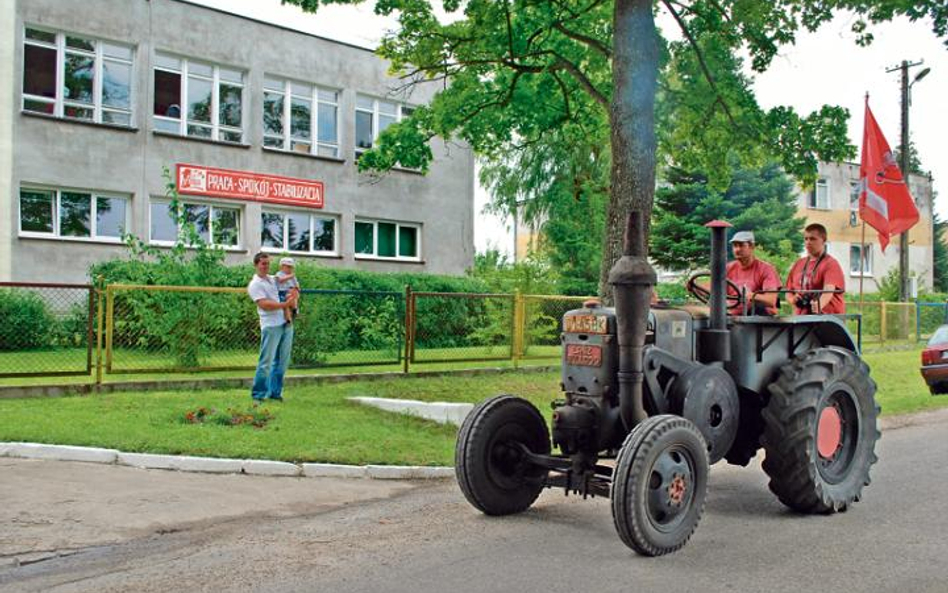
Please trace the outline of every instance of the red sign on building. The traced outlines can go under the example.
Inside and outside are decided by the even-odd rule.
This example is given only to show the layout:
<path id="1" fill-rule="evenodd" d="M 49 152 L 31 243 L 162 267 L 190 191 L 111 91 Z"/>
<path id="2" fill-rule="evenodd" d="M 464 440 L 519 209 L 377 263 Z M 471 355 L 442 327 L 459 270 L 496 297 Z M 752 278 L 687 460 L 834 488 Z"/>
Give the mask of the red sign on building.
<path id="1" fill-rule="evenodd" d="M 207 196 L 317 208 L 324 207 L 324 187 L 322 182 L 255 173 L 214 168 L 178 163 L 176 170 L 177 189 L 180 194 Z"/>

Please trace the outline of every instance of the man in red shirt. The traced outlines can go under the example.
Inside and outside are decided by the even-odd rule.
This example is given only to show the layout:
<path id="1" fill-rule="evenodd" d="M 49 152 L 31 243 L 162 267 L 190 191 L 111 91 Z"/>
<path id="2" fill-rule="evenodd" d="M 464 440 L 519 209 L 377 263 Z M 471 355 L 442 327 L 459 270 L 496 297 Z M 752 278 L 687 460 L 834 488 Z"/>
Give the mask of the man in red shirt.
<path id="1" fill-rule="evenodd" d="M 773 315 L 777 313 L 777 292 L 754 294 L 758 291 L 776 291 L 780 286 L 779 277 L 774 266 L 757 258 L 754 253 L 755 249 L 755 238 L 752 231 L 737 231 L 730 241 L 735 260 L 728 264 L 726 270 L 726 278 L 743 289 L 748 302 L 746 315 Z M 739 304 L 728 309 L 731 315 L 744 315 L 744 306 Z"/>
<path id="2" fill-rule="evenodd" d="M 793 305 L 795 314 L 845 314 L 845 304 L 842 291 L 845 291 L 845 277 L 839 262 L 832 256 L 828 254 L 825 247 L 827 232 L 823 225 L 815 223 L 807 226 L 804 232 L 804 239 L 807 255 L 798 260 L 790 270 L 786 283 L 788 301 Z M 807 293 L 812 290 L 832 291 L 837 290 L 841 292 Z"/>

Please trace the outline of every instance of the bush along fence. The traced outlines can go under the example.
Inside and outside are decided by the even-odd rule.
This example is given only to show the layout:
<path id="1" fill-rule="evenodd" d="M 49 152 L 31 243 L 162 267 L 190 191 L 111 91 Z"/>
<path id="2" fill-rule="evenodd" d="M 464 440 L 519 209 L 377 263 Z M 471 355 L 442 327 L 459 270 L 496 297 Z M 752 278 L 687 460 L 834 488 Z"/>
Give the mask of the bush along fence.
<path id="1" fill-rule="evenodd" d="M 257 309 L 242 288 L 224 288 L 111 284 L 100 290 L 88 285 L 0 283 L 0 377 L 93 376 L 100 383 L 105 375 L 243 370 L 255 369 L 259 342 Z M 586 297 L 412 291 L 410 287 L 403 291 L 325 290 L 306 289 L 302 292 L 295 330 L 292 368 L 305 369 L 326 367 L 371 368 L 387 365 L 409 373 L 412 366 L 445 363 L 509 361 L 516 365 L 554 364 L 560 355 L 560 320 L 565 312 L 581 306 Z M 861 326 L 864 348 L 925 340 L 948 316 L 948 303 L 864 303 L 848 303 L 847 323 L 854 335 Z"/>

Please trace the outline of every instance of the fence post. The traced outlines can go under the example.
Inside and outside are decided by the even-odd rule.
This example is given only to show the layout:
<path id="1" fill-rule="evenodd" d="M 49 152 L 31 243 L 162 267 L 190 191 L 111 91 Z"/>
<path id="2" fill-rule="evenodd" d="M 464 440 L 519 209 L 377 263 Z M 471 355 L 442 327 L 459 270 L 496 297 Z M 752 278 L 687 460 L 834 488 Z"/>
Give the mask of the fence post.
<path id="1" fill-rule="evenodd" d="M 513 323 L 512 346 L 512 361 L 515 369 L 517 368 L 519 360 L 523 357 L 524 349 L 524 330 L 525 320 L 524 299 L 520 289 L 515 289 L 513 303 Z"/>
<path id="2" fill-rule="evenodd" d="M 114 296 L 113 285 L 106 286 L 106 372 L 111 372 L 112 368 L 113 354 L 114 309 Z"/>
<path id="3" fill-rule="evenodd" d="M 921 313 L 922 305 L 916 301 L 915 305 L 916 311 L 916 342 L 921 341 L 920 333 L 921 317 Z"/>
<path id="4" fill-rule="evenodd" d="M 880 345 L 884 345 L 887 331 L 886 301 L 881 301 L 880 308 Z"/>
<path id="5" fill-rule="evenodd" d="M 102 288 L 104 281 L 103 277 L 99 276 L 95 287 L 96 295 L 96 314 L 97 320 L 96 343 L 96 376 L 95 381 L 96 385 L 102 385 L 103 365 L 102 354 L 104 317 Z"/>
<path id="6" fill-rule="evenodd" d="M 922 320 L 922 316 L 918 312 L 922 308 L 918 306 L 918 301 L 911 304 L 915 309 L 915 340 L 917 343 L 919 334 L 918 323 Z M 908 335 L 905 335 L 906 339 L 908 338 Z M 908 332 L 905 333 L 908 334 Z"/>
<path id="7" fill-rule="evenodd" d="M 411 355 L 413 338 L 412 325 L 413 327 L 412 302 L 412 292 L 410 284 L 405 287 L 405 339 L 405 350 L 403 364 L 403 372 L 407 374 L 409 371 L 409 360 Z"/>

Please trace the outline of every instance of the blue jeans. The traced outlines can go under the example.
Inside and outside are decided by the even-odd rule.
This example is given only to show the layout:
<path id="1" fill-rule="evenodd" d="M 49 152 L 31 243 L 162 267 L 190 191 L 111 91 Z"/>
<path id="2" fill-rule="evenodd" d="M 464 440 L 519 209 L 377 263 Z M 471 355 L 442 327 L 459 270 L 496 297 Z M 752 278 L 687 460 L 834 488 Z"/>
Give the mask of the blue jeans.
<path id="1" fill-rule="evenodd" d="M 290 361 L 294 332 L 293 324 L 283 324 L 277 326 L 262 328 L 260 353 L 251 393 L 252 399 L 261 400 L 268 398 L 278 399 L 282 397 L 283 381 L 285 373 Z"/>

